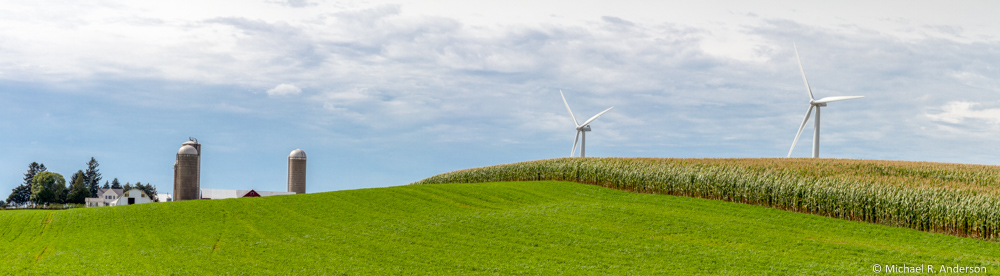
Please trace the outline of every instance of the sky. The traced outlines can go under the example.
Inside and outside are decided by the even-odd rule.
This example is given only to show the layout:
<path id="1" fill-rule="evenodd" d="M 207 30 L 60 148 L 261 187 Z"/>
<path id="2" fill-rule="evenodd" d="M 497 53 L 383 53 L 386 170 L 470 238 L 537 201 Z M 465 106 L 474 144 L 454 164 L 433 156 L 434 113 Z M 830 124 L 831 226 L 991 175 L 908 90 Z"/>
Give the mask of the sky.
<path id="1" fill-rule="evenodd" d="M 155 184 L 160 193 L 172 193 L 173 164 L 181 144 L 194 136 L 202 145 L 201 188 L 285 191 L 288 153 L 300 148 L 308 154 L 307 193 L 403 185 L 440 173 L 467 168 L 569 156 L 576 128 L 558 93 L 562 90 L 576 117 L 582 121 L 609 107 L 615 108 L 593 122 L 587 141 L 587 156 L 697 158 L 786 157 L 810 102 L 792 47 L 796 45 L 815 97 L 862 96 L 866 98 L 832 103 L 822 109 L 821 157 L 989 164 L 1000 165 L 1000 16 L 1000 3 L 993 1 L 652 1 L 276 1 L 0 1 L 0 194 L 20 184 L 30 162 L 38 162 L 67 178 L 95 157 L 104 179 Z M 809 122 L 791 156 L 811 156 L 812 126 Z"/>

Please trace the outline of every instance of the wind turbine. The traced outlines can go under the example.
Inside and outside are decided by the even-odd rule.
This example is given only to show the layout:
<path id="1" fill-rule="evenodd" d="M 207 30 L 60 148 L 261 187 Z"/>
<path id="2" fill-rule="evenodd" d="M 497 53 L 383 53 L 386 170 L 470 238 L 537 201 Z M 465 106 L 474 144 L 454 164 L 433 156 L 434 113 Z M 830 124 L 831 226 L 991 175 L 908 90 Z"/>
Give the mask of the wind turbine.
<path id="1" fill-rule="evenodd" d="M 862 98 L 865 96 L 841 96 L 827 97 L 816 100 L 814 97 L 805 74 L 795 44 L 793 42 L 793 48 L 794 48 L 802 76 L 810 98 L 810 106 L 796 135 L 787 157 L 790 157 L 793 150 L 814 108 L 816 109 L 815 123 L 813 141 L 813 149 L 812 158 L 819 158 L 820 125 L 820 107 L 826 107 L 827 103 L 853 99 Z"/>
<path id="2" fill-rule="evenodd" d="M 586 132 L 592 131 L 589 124 L 605 113 L 609 111 L 614 108 L 613 106 L 595 115 L 586 121 L 582 124 L 578 123 L 573 113 L 568 104 L 562 91 L 560 89 L 560 93 L 565 104 L 575 124 L 575 127 L 577 131 L 570 157 L 573 157 L 576 151 L 577 142 L 582 140 L 580 140 L 581 132 L 583 137 L 581 145 L 581 153 L 580 157 L 585 157 L 585 140 Z"/>

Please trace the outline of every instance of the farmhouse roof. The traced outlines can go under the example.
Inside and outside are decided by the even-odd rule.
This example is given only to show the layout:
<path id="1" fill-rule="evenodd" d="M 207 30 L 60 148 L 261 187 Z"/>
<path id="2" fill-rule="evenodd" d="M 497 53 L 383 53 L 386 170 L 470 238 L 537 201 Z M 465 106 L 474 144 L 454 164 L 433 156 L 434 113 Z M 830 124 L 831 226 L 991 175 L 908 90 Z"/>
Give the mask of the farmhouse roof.
<path id="1" fill-rule="evenodd" d="M 116 198 L 121 197 L 119 196 L 123 195 L 124 191 L 123 189 L 99 189 L 98 193 L 96 194 L 100 195 L 104 195 L 104 194 L 109 191 L 115 194 Z"/>

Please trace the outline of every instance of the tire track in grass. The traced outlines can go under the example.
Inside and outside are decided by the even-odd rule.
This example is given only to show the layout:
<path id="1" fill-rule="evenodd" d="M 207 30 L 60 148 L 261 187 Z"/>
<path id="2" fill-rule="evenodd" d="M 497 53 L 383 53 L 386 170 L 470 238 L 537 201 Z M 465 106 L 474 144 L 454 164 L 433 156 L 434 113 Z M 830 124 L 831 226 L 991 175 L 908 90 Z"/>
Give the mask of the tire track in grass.
<path id="1" fill-rule="evenodd" d="M 280 204 L 274 204 L 276 205 L 268 206 L 281 211 L 285 214 L 285 219 L 303 222 L 297 225 L 306 225 L 323 230 L 329 236 L 335 237 L 339 236 L 341 237 L 350 235 L 354 235 L 354 233 L 343 230 L 343 227 L 339 228 L 335 228 L 325 224 L 331 221 L 308 216 L 296 210 Z M 317 245 L 314 241 L 305 243 L 306 246 L 318 250 L 323 249 Z"/>
<path id="2" fill-rule="evenodd" d="M 50 212 L 46 219 L 43 226 L 43 229 L 48 227 L 50 224 L 54 216 L 54 212 L 51 213 Z"/>
<path id="3" fill-rule="evenodd" d="M 456 191 L 441 189 L 426 189 L 418 191 L 432 198 L 445 202 L 450 203 L 462 208 L 471 209 L 482 211 L 497 211 L 504 209 L 488 205 L 494 205 L 496 204 L 482 199 L 469 196 Z"/>
<path id="4" fill-rule="evenodd" d="M 42 248 L 44 249 L 36 256 L 35 263 L 36 264 L 40 261 L 45 252 L 46 252 L 48 248 L 47 246 Z"/>
<path id="5" fill-rule="evenodd" d="M 273 226 L 277 220 L 276 217 L 268 216 L 268 208 L 261 205 L 258 198 L 247 198 L 245 199 L 225 199 L 225 208 L 229 216 L 227 220 L 228 224 L 227 230 L 232 231 L 228 236 L 233 242 L 233 246 L 227 247 L 233 249 L 225 253 L 238 261 L 237 266 L 254 269 L 263 274 L 272 274 L 278 272 L 271 270 L 275 266 L 265 264 L 265 260 L 256 254 L 273 250 L 280 250 L 285 243 L 275 236 L 281 235 L 276 233 L 284 233 L 281 227 L 273 228 L 268 228 L 269 225 Z M 259 223 L 265 220 L 269 223 Z"/>
<path id="6" fill-rule="evenodd" d="M 0 245 L 13 244 L 11 243 L 21 234 L 23 234 L 23 231 L 15 231 L 14 226 L 18 225 L 15 220 L 15 216 L 9 215 L 11 211 L 4 211 L 7 213 L 0 213 L 0 225 L 4 225 L 4 227 L 0 227 L 0 239 L 6 243 L 0 243 Z M 1 247 L 0 247 L 0 249 L 6 249 Z"/>
<path id="7" fill-rule="evenodd" d="M 0 247 L 7 246 L 0 252 L 5 253 L 4 258 L 0 259 L 0 263 L 5 263 L 13 266 L 7 268 L 5 272 L 23 275 L 27 273 L 33 266 L 34 260 L 29 258 L 36 255 L 35 243 L 40 237 L 42 227 L 32 227 L 41 221 L 44 228 L 44 219 L 48 212 L 41 210 L 5 210 L 0 213 L 9 217 L 0 227 L 11 230 L 3 235 L 11 237 L 7 241 L 0 243 Z M 9 254 L 13 252 L 18 252 L 21 254 Z M 17 263 L 18 259 L 22 262 Z"/>
<path id="8" fill-rule="evenodd" d="M 221 227 L 221 230 L 218 237 L 213 245 L 212 252 L 211 252 L 214 256 L 215 254 L 219 248 L 219 244 L 221 240 L 225 233 L 225 228 L 227 221 L 227 211 L 226 213 L 224 208 L 223 210 Z"/>
<path id="9" fill-rule="evenodd" d="M 240 200 L 242 204 L 249 205 L 266 212 L 256 212 L 246 218 L 251 219 L 244 223 L 248 227 L 256 228 L 260 233 L 265 233 L 275 237 L 266 239 L 271 250 L 283 250 L 287 248 L 311 248 L 317 255 L 310 255 L 312 262 L 340 263 L 338 260 L 348 260 L 356 257 L 377 255 L 378 251 L 373 251 L 368 248 L 352 246 L 349 241 L 362 238 L 357 233 L 346 231 L 348 227 L 344 225 L 344 221 L 331 220 L 331 218 L 343 218 L 348 212 L 341 214 L 329 214 L 329 209 L 322 212 L 327 215 L 316 217 L 307 215 L 298 209 L 290 208 L 290 204 L 295 204 L 296 200 L 289 200 L 282 198 L 247 198 Z M 263 263 L 285 263 L 310 262 L 300 257 L 293 260 L 287 260 L 288 255 L 275 258 L 262 258 L 254 255 L 253 259 Z M 331 200 L 339 204 L 348 204 L 356 207 L 360 206 L 351 201 L 339 198 Z M 293 225 L 308 225 L 309 231 L 297 231 Z M 335 208 L 341 210 L 359 210 L 360 208 L 342 208 Z M 320 202 L 311 202 L 305 205 L 323 204 Z M 345 268 L 332 268 L 342 273 Z M 315 208 L 307 210 L 317 211 Z"/>
<path id="10" fill-rule="evenodd" d="M 526 252 L 546 250 L 538 246 L 549 247 L 549 242 L 538 243 L 528 238 L 505 235 L 496 232 L 495 227 L 510 230 L 521 227 L 519 221 L 511 220 L 507 217 L 513 213 L 523 213 L 526 209 L 532 209 L 567 201 L 566 198 L 555 199 L 545 196 L 540 198 L 546 198 L 545 202 L 531 203 L 519 203 L 491 194 L 469 194 L 467 187 L 459 187 L 463 184 L 456 184 L 452 186 L 430 186 L 418 189 L 414 187 L 411 191 L 424 196 L 447 206 L 443 211 L 450 214 L 449 218 L 439 223 L 436 228 L 441 230 L 436 237 L 429 240 L 418 239 L 410 246 L 417 246 L 459 259 L 471 255 L 478 256 L 491 253 L 487 248 L 502 248 Z M 456 209 L 456 202 L 469 202 L 478 205 L 482 205 L 493 210 L 485 210 L 481 208 L 470 210 L 466 207 L 459 204 Z M 491 269 L 492 261 L 471 267 L 471 269 Z M 452 265 L 465 266 L 449 262 L 436 264 L 444 268 L 454 268 Z M 397 238 L 407 239 L 411 238 L 405 232 L 391 235 Z M 450 246 L 445 248 L 435 240 L 450 240 Z M 482 225 L 490 225 L 483 229 Z"/>
<path id="11" fill-rule="evenodd" d="M 41 237 L 45 235 L 46 231 L 51 223 L 55 214 L 54 210 L 53 212 L 48 213 L 36 238 L 36 240 Z M 48 248 L 48 245 L 44 245 L 40 253 L 36 256 L 35 261 L 35 265 L 41 260 L 43 256 L 46 252 Z M 54 240 L 53 238 L 49 240 Z"/>
<path id="12" fill-rule="evenodd" d="M 10 236 L 9 243 L 15 245 L 14 247 L 5 249 L 6 252 L 32 252 L 36 250 L 35 243 L 40 239 L 45 226 L 44 219 L 53 211 L 47 210 L 4 210 L 4 214 L 10 215 L 10 219 L 1 226 L 11 231 L 4 236 Z M 37 228 L 33 227 L 38 221 L 42 221 L 42 227 Z M 15 220 L 14 217 L 27 213 L 29 215 L 20 216 L 20 219 Z M 25 266 L 21 269 L 26 272 L 31 266 Z M 16 256 L 11 257 L 31 258 L 26 255 Z"/>
<path id="13" fill-rule="evenodd" d="M 254 198 L 240 199 L 244 205 L 252 205 L 256 212 L 248 214 L 251 219 L 242 221 L 248 228 L 267 237 L 266 244 L 257 244 L 263 247 L 258 250 L 276 250 L 284 253 L 286 250 L 308 248 L 307 252 L 317 252 L 317 254 L 292 258 L 288 256 L 273 256 L 269 258 L 259 259 L 265 263 L 282 263 L 317 262 L 321 262 L 328 258 L 344 257 L 338 253 L 342 250 L 364 251 L 366 256 L 377 253 L 365 249 L 349 247 L 348 239 L 342 238 L 353 234 L 332 226 L 329 218 L 338 216 L 327 216 L 326 219 L 307 216 L 295 209 L 286 206 L 290 201 L 284 201 Z M 260 254 L 260 252 L 247 252 L 253 255 Z"/>
<path id="14" fill-rule="evenodd" d="M 38 234 L 33 240 L 36 240 L 44 235 L 53 218 L 54 214 L 54 211 L 50 211 L 46 216 L 42 224 Z"/>

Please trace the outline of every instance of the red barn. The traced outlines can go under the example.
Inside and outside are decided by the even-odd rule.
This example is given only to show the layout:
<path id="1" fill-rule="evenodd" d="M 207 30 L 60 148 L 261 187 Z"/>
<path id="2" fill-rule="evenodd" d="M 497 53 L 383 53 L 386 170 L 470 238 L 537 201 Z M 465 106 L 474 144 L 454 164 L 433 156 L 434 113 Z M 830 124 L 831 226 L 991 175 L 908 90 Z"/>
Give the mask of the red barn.
<path id="1" fill-rule="evenodd" d="M 249 192 L 242 196 L 243 197 L 260 197 L 260 196 L 256 191 L 252 190 L 249 191 Z"/>

